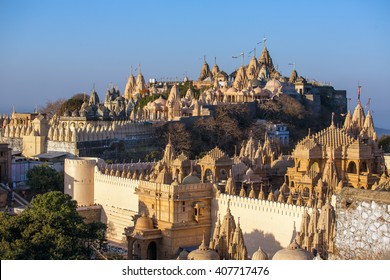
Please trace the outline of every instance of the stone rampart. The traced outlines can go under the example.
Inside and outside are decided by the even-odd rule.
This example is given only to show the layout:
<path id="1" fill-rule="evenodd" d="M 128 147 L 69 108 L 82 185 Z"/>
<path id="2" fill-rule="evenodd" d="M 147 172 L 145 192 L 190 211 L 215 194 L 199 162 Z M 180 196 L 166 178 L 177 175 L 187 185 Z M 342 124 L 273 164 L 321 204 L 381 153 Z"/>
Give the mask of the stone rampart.
<path id="1" fill-rule="evenodd" d="M 302 206 L 298 206 L 289 204 L 256 199 L 225 194 L 221 194 L 213 201 L 213 225 L 215 225 L 218 215 L 220 215 L 221 223 L 226 211 L 228 203 L 230 204 L 231 213 L 235 218 L 237 223 L 239 218 L 249 256 L 258 249 L 259 245 L 266 251 L 269 257 L 273 256 L 277 250 L 287 247 L 294 239 L 296 234 L 299 229 L 305 208 L 310 214 L 312 209 Z"/>
<path id="2" fill-rule="evenodd" d="M 96 165 L 94 175 L 94 202 L 102 206 L 102 210 L 101 221 L 107 225 L 107 238 L 112 241 L 118 242 L 124 246 L 126 245 L 126 240 L 124 234 L 124 227 L 133 226 L 132 216 L 138 214 L 138 196 L 135 191 L 139 184 L 139 180 L 108 175 L 101 173 Z"/>

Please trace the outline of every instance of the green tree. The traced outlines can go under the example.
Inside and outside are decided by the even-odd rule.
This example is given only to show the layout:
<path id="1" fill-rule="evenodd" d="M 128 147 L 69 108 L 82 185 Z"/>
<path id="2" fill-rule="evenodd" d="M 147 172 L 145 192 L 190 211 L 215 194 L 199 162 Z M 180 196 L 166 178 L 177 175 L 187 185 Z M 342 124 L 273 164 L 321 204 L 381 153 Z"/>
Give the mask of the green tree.
<path id="1" fill-rule="evenodd" d="M 162 150 L 154 150 L 149 153 L 147 155 L 146 153 L 145 160 L 151 162 L 155 160 L 156 160 L 156 161 L 161 159 L 162 157 Z"/>
<path id="2" fill-rule="evenodd" d="M 64 102 L 63 103 L 57 112 L 57 115 L 61 116 L 67 111 L 71 112 L 75 110 L 80 110 L 82 105 L 83 104 L 85 95 L 81 93 L 80 93 L 73 96 L 69 99 Z"/>
<path id="3" fill-rule="evenodd" d="M 139 100 L 137 104 L 135 109 L 137 109 L 135 110 L 141 109 L 148 104 L 148 103 L 157 99 L 161 96 L 159 95 L 149 95 L 151 96 L 144 97 L 140 99 Z"/>
<path id="4" fill-rule="evenodd" d="M 49 166 L 46 163 L 41 165 L 35 166 L 27 172 L 27 180 L 28 178 L 27 184 L 30 185 L 35 192 L 42 193 L 50 191 L 59 191 L 63 192 L 64 182 L 63 173 L 58 172 Z"/>
<path id="5" fill-rule="evenodd" d="M 78 213 L 76 209 L 76 202 L 68 195 L 63 194 L 59 192 L 49 192 L 42 195 L 38 195 L 33 199 L 31 207 L 27 209 L 19 215 L 14 216 L 4 213 L 0 213 L 0 259 L 39 259 L 43 260 L 60 259 L 90 259 L 93 255 L 95 249 L 100 249 L 105 243 L 105 234 L 106 226 L 99 222 L 89 224 L 85 224 L 82 217 Z"/>
<path id="6" fill-rule="evenodd" d="M 385 153 L 390 153 L 390 135 L 384 135 L 380 137 L 378 144 L 379 147 L 383 147 L 382 148 Z"/>
<path id="7" fill-rule="evenodd" d="M 201 93 L 202 92 L 209 88 L 203 88 L 199 89 L 193 86 L 192 82 L 188 81 L 187 81 L 183 83 L 179 83 L 178 90 L 179 88 L 180 96 L 184 98 L 190 86 L 194 94 L 194 98 L 197 99 L 198 99 Z"/>

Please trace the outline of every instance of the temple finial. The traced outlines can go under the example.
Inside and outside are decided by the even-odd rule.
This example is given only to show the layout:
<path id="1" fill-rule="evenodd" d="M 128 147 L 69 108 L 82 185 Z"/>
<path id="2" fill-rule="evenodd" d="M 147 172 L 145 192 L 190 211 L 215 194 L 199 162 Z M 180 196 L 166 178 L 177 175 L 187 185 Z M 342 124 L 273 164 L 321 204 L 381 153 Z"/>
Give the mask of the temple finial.
<path id="1" fill-rule="evenodd" d="M 351 98 L 348 98 L 348 109 L 347 107 L 349 113 L 350 110 L 350 104 Z"/>
<path id="2" fill-rule="evenodd" d="M 360 102 L 361 90 L 361 86 L 359 81 L 358 83 L 358 102 Z"/>
<path id="3" fill-rule="evenodd" d="M 366 106 L 368 111 L 370 111 L 370 102 L 371 98 L 368 98 L 368 100 Z"/>
<path id="4" fill-rule="evenodd" d="M 254 56 L 252 57 L 256 57 L 256 47 L 250 51 L 249 54 L 254 53 Z"/>

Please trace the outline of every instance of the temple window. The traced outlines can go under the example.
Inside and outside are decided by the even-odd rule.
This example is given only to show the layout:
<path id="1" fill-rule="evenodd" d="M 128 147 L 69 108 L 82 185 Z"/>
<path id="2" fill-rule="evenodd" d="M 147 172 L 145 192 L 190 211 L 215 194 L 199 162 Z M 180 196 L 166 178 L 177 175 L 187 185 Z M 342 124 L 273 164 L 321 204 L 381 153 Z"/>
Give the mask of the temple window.
<path id="1" fill-rule="evenodd" d="M 363 161 L 361 164 L 360 171 L 363 172 L 368 172 L 367 163 L 368 162 Z"/>
<path id="2" fill-rule="evenodd" d="M 350 173 L 355 173 L 356 175 L 357 171 L 356 163 L 352 161 L 352 163 L 351 161 L 348 165 L 347 172 Z"/>

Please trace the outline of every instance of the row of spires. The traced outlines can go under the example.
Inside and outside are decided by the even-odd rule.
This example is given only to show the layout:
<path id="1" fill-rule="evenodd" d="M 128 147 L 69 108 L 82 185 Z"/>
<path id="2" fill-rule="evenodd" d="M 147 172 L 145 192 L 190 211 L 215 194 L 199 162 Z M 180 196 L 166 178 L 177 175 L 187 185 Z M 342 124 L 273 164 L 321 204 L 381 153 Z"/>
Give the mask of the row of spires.
<path id="1" fill-rule="evenodd" d="M 324 200 L 329 197 L 329 193 L 324 197 L 322 192 L 316 193 L 315 191 L 306 198 L 304 198 L 301 191 L 294 194 L 290 191 L 287 196 L 284 189 L 288 186 L 284 183 L 280 189 L 275 192 L 271 188 L 267 196 L 263 189 L 263 185 L 260 186 L 260 191 L 256 196 L 256 192 L 254 188 L 254 184 L 252 182 L 249 193 L 245 189 L 243 183 L 240 189 L 238 196 L 242 197 L 246 197 L 254 199 L 265 200 L 272 202 L 276 202 L 289 204 L 299 206 L 305 206 L 311 208 L 313 207 L 320 208 L 324 205 Z M 226 185 L 225 192 L 230 195 L 237 195 L 232 183 L 231 178 L 229 178 Z"/>

